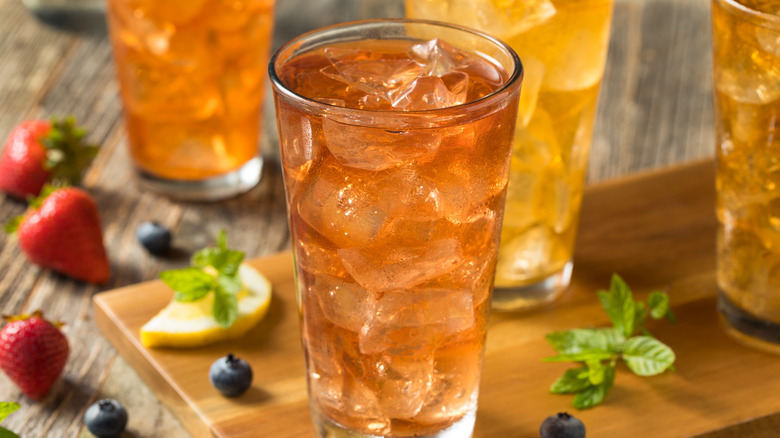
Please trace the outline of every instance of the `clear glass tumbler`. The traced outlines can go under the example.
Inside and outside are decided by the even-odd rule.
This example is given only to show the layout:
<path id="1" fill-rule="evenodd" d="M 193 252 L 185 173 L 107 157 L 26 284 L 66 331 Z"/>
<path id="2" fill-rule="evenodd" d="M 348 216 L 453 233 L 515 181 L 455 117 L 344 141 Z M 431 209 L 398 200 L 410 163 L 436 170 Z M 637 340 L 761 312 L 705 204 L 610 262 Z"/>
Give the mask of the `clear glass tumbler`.
<path id="1" fill-rule="evenodd" d="M 512 49 L 492 37 L 453 25 L 401 20 L 373 20 L 329 27 L 303 35 L 284 46 L 271 60 L 270 73 L 274 92 L 301 316 L 302 339 L 306 362 L 310 403 L 318 437 L 470 437 L 473 430 L 490 301 L 522 74 L 521 64 Z"/>
<path id="2" fill-rule="evenodd" d="M 758 0 L 712 0 L 714 84 L 717 164 L 717 278 L 719 289 L 719 310 L 728 332 L 742 342 L 780 354 L 780 138 L 777 134 L 780 129 L 780 6 L 776 1 Z"/>
<path id="3" fill-rule="evenodd" d="M 406 15 L 411 18 L 426 18 L 455 23 L 488 32 L 507 42 L 520 56 L 525 73 L 514 142 L 510 176 L 496 276 L 493 308 L 499 310 L 517 310 L 535 307 L 553 300 L 568 287 L 571 277 L 573 252 L 600 85 L 607 55 L 613 0 L 406 0 Z"/>
<path id="4" fill-rule="evenodd" d="M 175 198 L 191 200 L 215 200 L 233 196 L 252 188 L 260 179 L 262 163 L 259 141 L 262 119 L 262 106 L 273 25 L 274 0 L 107 0 L 107 14 L 128 137 L 129 152 L 142 186 Z"/>

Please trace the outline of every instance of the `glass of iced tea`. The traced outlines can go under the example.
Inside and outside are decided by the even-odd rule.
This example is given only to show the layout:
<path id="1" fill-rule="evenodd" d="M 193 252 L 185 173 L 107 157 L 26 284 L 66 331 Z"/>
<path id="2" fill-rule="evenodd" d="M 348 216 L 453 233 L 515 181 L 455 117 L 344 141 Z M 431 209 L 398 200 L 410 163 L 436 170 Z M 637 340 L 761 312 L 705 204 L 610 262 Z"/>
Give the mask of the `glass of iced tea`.
<path id="1" fill-rule="evenodd" d="M 215 200 L 233 196 L 252 188 L 260 179 L 262 159 L 259 143 L 262 119 L 262 105 L 273 24 L 273 0 L 107 0 L 107 14 L 128 137 L 129 152 L 143 186 L 175 198 L 193 200 Z"/>
<path id="2" fill-rule="evenodd" d="M 507 42 L 520 56 L 525 73 L 514 142 L 510 176 L 492 308 L 499 310 L 515 310 L 535 307 L 553 300 L 569 285 L 572 268 L 572 258 L 600 84 L 607 56 L 613 0 L 406 0 L 406 15 L 412 18 L 428 18 L 455 23 L 488 32 Z"/>
<path id="3" fill-rule="evenodd" d="M 719 310 L 728 332 L 742 342 L 780 354 L 780 135 L 780 12 L 780 2 L 766 0 L 712 0 L 714 82 L 717 166 L 717 279 L 719 290 Z"/>
<path id="4" fill-rule="evenodd" d="M 310 402 L 317 433 L 319 437 L 470 437 L 473 429 L 487 323 L 522 72 L 518 58 L 510 48 L 492 37 L 453 25 L 401 20 L 372 20 L 328 27 L 302 36 L 285 45 L 271 60 L 270 73 L 274 93 L 298 290 Z"/>

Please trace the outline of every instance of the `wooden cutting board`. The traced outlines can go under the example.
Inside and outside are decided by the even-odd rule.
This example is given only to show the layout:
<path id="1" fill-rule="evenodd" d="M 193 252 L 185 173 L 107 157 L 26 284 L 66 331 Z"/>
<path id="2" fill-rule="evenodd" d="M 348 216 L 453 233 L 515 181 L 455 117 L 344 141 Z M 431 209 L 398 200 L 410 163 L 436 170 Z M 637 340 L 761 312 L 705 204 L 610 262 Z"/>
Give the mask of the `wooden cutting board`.
<path id="1" fill-rule="evenodd" d="M 538 428 L 545 416 L 570 408 L 571 397 L 548 394 L 547 388 L 569 365 L 544 363 L 539 360 L 554 353 L 543 337 L 550 331 L 608 324 L 594 292 L 607 287 L 612 272 L 620 273 L 642 300 L 650 290 L 667 289 L 679 323 L 654 322 L 649 329 L 677 352 L 676 372 L 650 378 L 637 378 L 624 368 L 619 369 L 615 385 L 602 406 L 575 414 L 585 422 L 589 437 L 720 437 L 775 436 L 780 417 L 780 358 L 740 346 L 722 332 L 715 309 L 714 245 L 714 166 L 708 161 L 617 180 L 588 188 L 585 194 L 572 285 L 559 301 L 542 309 L 523 313 L 495 313 L 491 316 L 475 438 L 538 437 Z M 106 336 L 195 437 L 314 437 L 308 410 L 290 253 L 284 253 L 250 262 L 273 282 L 274 294 L 269 314 L 245 339 L 193 350 L 148 350 L 139 345 L 138 328 L 169 301 L 172 293 L 158 280 L 99 294 L 94 298 L 97 323 Z M 235 399 L 222 398 L 207 382 L 209 364 L 229 351 L 247 359 L 256 371 L 253 386 L 247 394 Z"/>

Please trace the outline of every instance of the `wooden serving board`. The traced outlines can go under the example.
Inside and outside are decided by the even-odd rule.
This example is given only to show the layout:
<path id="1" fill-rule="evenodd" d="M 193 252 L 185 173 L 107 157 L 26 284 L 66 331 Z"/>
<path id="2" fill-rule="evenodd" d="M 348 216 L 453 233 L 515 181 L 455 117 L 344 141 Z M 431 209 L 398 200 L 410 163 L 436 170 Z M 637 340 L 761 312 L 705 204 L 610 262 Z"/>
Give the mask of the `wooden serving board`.
<path id="1" fill-rule="evenodd" d="M 775 437 L 780 421 L 780 358 L 741 346 L 723 333 L 715 309 L 714 248 L 714 166 L 707 161 L 622 179 L 588 188 L 584 200 L 572 286 L 555 304 L 526 313 L 495 313 L 491 315 L 475 438 L 538 437 L 538 428 L 545 416 L 570 408 L 571 396 L 550 395 L 546 389 L 570 364 L 542 363 L 540 359 L 554 353 L 543 338 L 546 332 L 609 324 L 594 293 L 608 286 L 611 273 L 619 273 L 642 300 L 650 290 L 667 289 L 679 323 L 654 322 L 649 329 L 677 352 L 676 372 L 650 378 L 634 377 L 625 367 L 618 370 L 615 385 L 602 406 L 575 414 L 585 422 L 589 437 Z M 140 345 L 138 328 L 169 301 L 172 293 L 158 280 L 99 294 L 94 299 L 97 322 L 102 331 L 195 437 L 314 437 L 309 416 L 290 253 L 250 261 L 273 282 L 274 293 L 269 315 L 244 339 L 193 350 L 148 350 Z M 207 383 L 209 364 L 229 351 L 249 360 L 256 375 L 249 393 L 234 399 L 223 398 Z"/>

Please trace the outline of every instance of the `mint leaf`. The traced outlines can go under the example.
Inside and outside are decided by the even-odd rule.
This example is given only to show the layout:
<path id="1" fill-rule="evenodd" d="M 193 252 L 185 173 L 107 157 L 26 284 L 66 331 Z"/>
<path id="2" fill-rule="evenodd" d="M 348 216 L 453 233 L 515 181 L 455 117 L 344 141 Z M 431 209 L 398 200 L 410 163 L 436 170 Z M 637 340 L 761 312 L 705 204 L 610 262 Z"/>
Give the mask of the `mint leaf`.
<path id="1" fill-rule="evenodd" d="M 558 354 L 552 357 L 542 358 L 543 362 L 561 362 L 565 361 L 580 362 L 581 367 L 567 370 L 550 388 L 550 393 L 576 393 L 573 404 L 576 408 L 585 409 L 601 403 L 614 382 L 617 362 L 622 358 L 635 374 L 642 376 L 652 376 L 674 368 L 675 355 L 671 348 L 654 338 L 644 327 L 648 316 L 657 319 L 665 317 L 671 321 L 675 320 L 670 308 L 668 294 L 661 292 L 652 292 L 648 297 L 647 303 L 634 300 L 631 290 L 621 277 L 614 273 L 612 277 L 609 291 L 601 290 L 597 292 L 599 301 L 613 324 L 611 328 L 574 329 L 549 333 L 545 337 Z M 645 333 L 639 336 L 632 336 L 635 332 Z"/>
<path id="2" fill-rule="evenodd" d="M 221 273 L 228 275 L 235 275 L 244 257 L 244 253 L 240 251 L 219 249 L 213 256 L 212 261 L 212 265 Z"/>
<path id="3" fill-rule="evenodd" d="M 541 359 L 545 362 L 566 362 L 570 361 L 575 362 L 584 362 L 592 360 L 596 360 L 613 359 L 613 353 L 602 350 L 585 350 L 580 352 L 567 354 L 561 354 Z"/>
<path id="4" fill-rule="evenodd" d="M 630 337 L 633 333 L 634 329 L 635 315 L 635 304 L 630 289 L 619 275 L 613 273 L 610 286 L 610 291 L 598 291 L 598 296 L 602 306 L 612 322 L 615 328 L 624 333 L 626 337 Z"/>
<path id="5" fill-rule="evenodd" d="M 242 282 L 240 278 L 236 276 L 218 275 L 217 280 L 218 284 L 222 289 L 224 291 L 231 294 L 236 294 L 241 291 L 242 287 Z"/>
<path id="6" fill-rule="evenodd" d="M 576 409 L 588 409 L 601 403 L 613 385 L 615 376 L 615 368 L 612 364 L 605 367 L 603 380 L 600 384 L 588 386 L 576 394 L 572 404 Z"/>
<path id="7" fill-rule="evenodd" d="M 20 404 L 13 402 L 0 402 L 0 422 L 3 421 L 6 417 L 20 408 Z"/>
<path id="8" fill-rule="evenodd" d="M 213 315 L 218 324 L 224 328 L 230 327 L 237 318 L 238 316 L 238 307 L 236 295 L 225 291 L 220 287 L 218 286 L 214 291 Z"/>
<path id="9" fill-rule="evenodd" d="M 576 329 L 558 332 L 553 332 L 546 335 L 546 338 L 553 348 L 561 354 L 571 354 L 589 350 L 596 350 L 614 352 L 619 353 L 625 338 L 622 333 L 612 328 L 598 328 L 594 329 Z"/>
<path id="10" fill-rule="evenodd" d="M 554 394 L 575 393 L 591 385 L 589 378 L 589 371 L 587 367 L 568 369 L 558 380 L 551 385 L 549 391 Z"/>
<path id="11" fill-rule="evenodd" d="M 0 438 L 21 438 L 17 434 L 3 427 L 0 427 Z"/>
<path id="12" fill-rule="evenodd" d="M 218 234 L 217 239 L 217 244 L 218 248 L 225 250 L 228 249 L 227 246 L 227 236 L 226 232 L 223 228 Z"/>
<path id="13" fill-rule="evenodd" d="M 606 366 L 599 360 L 589 360 L 585 362 L 588 369 L 588 379 L 591 384 L 595 385 L 599 385 L 604 381 L 605 375 Z"/>
<path id="14" fill-rule="evenodd" d="M 665 292 L 655 291 L 648 296 L 647 302 L 650 309 L 650 315 L 655 319 L 665 318 L 671 322 L 676 322 L 676 319 L 671 310 L 669 297 Z"/>
<path id="15" fill-rule="evenodd" d="M 160 275 L 161 279 L 170 287 L 175 291 L 175 300 L 181 302 L 190 302 L 198 300 L 204 297 L 214 288 L 215 282 L 214 277 L 197 268 L 184 268 L 184 269 L 164 271 Z"/>
<path id="16" fill-rule="evenodd" d="M 213 261 L 214 255 L 218 250 L 217 248 L 209 247 L 208 248 L 204 248 L 194 253 L 191 259 L 191 264 L 195 267 L 203 268 L 209 266 L 213 266 Z"/>
<path id="17" fill-rule="evenodd" d="M 635 311 L 634 332 L 643 333 L 649 336 L 649 332 L 645 329 L 645 325 L 647 318 L 647 309 L 644 303 L 640 301 L 635 301 Z"/>
<path id="18" fill-rule="evenodd" d="M 636 374 L 642 376 L 651 376 L 659 374 L 667 369 L 674 363 L 675 355 L 671 348 L 654 338 L 646 336 L 637 336 L 627 340 L 624 349 L 623 358 L 626 362 L 627 366 Z"/>
<path id="19" fill-rule="evenodd" d="M 235 275 L 238 271 L 238 269 L 244 258 L 244 252 L 233 250 L 227 248 L 227 239 L 225 231 L 221 230 L 217 238 L 217 247 L 210 247 L 202 249 L 194 254 L 191 261 L 194 266 L 204 268 L 202 267 L 212 266 L 220 273 L 227 275 Z"/>

